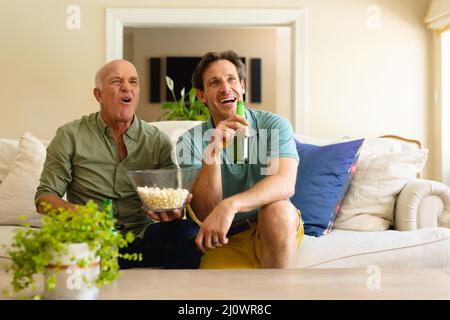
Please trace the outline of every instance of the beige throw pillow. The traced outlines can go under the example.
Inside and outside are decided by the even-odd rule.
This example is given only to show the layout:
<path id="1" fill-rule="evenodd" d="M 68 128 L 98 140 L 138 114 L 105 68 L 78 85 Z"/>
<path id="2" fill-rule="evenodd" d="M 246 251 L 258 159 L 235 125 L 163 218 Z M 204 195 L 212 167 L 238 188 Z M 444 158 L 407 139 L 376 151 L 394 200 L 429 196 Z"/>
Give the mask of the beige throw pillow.
<path id="1" fill-rule="evenodd" d="M 408 181 L 415 179 L 416 175 L 423 170 L 428 156 L 428 149 L 422 149 L 411 151 L 379 153 L 362 153 L 357 164 L 357 168 L 347 192 L 342 203 L 333 227 L 337 229 L 343 229 L 361 231 L 380 231 L 385 230 L 392 226 L 394 221 L 394 208 L 396 198 Z"/>
<path id="2" fill-rule="evenodd" d="M 18 150 L 18 139 L 0 139 L 0 183 L 4 180 L 11 169 L 11 166 L 17 154 Z"/>
<path id="3" fill-rule="evenodd" d="M 41 217 L 36 211 L 34 203 L 34 197 L 39 181 L 46 155 L 46 151 L 45 147 L 41 141 L 29 133 L 25 133 L 20 139 L 18 152 L 11 167 L 11 170 L 0 185 L 0 225 L 23 225 L 23 222 L 19 220 L 19 216 L 24 215 L 28 223 L 33 226 L 39 227 L 41 224 Z"/>

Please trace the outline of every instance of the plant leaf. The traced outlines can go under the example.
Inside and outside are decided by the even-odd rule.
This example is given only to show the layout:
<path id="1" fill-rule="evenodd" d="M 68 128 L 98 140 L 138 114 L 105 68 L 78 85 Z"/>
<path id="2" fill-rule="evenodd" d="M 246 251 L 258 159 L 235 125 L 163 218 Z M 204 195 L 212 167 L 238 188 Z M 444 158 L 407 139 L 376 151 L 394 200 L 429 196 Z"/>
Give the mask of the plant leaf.
<path id="1" fill-rule="evenodd" d="M 161 106 L 161 109 L 172 109 L 174 108 L 174 104 L 176 103 L 172 102 L 169 102 L 168 101 L 164 102 Z"/>
<path id="2" fill-rule="evenodd" d="M 198 115 L 196 118 L 197 121 L 205 121 L 207 120 L 209 116 L 207 116 L 203 114 L 202 115 Z"/>
<path id="3" fill-rule="evenodd" d="M 190 88 L 192 89 L 189 92 L 189 98 L 190 106 L 193 106 L 195 104 L 196 100 L 196 90 L 194 88 Z"/>
<path id="4" fill-rule="evenodd" d="M 166 120 L 199 120 L 203 121 L 207 119 L 210 115 L 209 109 L 200 101 L 196 95 L 196 88 L 191 88 L 186 94 L 186 89 L 184 86 L 180 93 L 181 95 L 180 99 L 177 99 L 173 90 L 174 86 L 174 82 L 170 77 L 166 76 L 166 80 L 167 86 L 171 92 L 173 101 L 166 101 L 161 104 L 160 108 L 168 111 L 159 117 L 156 121 L 159 121 L 165 117 L 167 117 Z M 189 102 L 184 101 L 188 96 Z"/>
<path id="5" fill-rule="evenodd" d="M 180 115 L 183 116 L 187 116 L 188 112 L 188 110 L 185 104 L 184 97 L 183 95 L 178 102 L 179 103 L 179 107 Z"/>

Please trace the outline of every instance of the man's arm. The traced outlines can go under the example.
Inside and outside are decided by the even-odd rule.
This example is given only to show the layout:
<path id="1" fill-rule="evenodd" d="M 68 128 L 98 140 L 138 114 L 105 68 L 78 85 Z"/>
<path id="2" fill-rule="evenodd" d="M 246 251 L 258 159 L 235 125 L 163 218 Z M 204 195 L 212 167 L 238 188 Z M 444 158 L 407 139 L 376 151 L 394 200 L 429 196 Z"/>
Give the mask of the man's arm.
<path id="1" fill-rule="evenodd" d="M 221 201 L 223 196 L 222 191 L 222 184 L 220 158 L 220 152 L 217 152 L 213 149 L 206 148 L 205 153 L 211 152 L 210 155 L 213 160 L 216 160 L 211 163 L 203 161 L 200 173 L 192 189 L 193 199 L 192 197 L 191 206 L 197 217 L 202 222 L 208 215 Z"/>
<path id="2" fill-rule="evenodd" d="M 296 175 L 298 164 L 297 160 L 290 158 L 277 158 L 269 162 L 269 175 L 245 192 L 235 195 L 223 200 L 229 208 L 234 208 L 235 212 L 247 212 L 265 205 L 281 200 L 288 199 L 293 196 L 295 189 Z M 222 189 L 220 165 L 216 164 L 203 164 L 201 173 L 194 186 L 193 191 L 194 196 L 191 205 L 198 218 L 203 221 L 208 215 L 222 200 Z"/>
<path id="3" fill-rule="evenodd" d="M 71 172 L 72 170 L 72 163 L 71 159 L 73 154 L 73 141 L 65 131 L 63 128 L 59 128 L 47 149 L 47 154 L 40 180 L 40 183 L 37 189 L 35 197 L 35 202 L 37 211 L 42 214 L 46 213 L 44 209 L 43 203 L 46 202 L 53 208 L 57 208 L 62 207 L 70 209 L 74 209 L 75 205 L 62 199 L 62 197 L 66 191 L 67 185 L 71 182 L 72 178 Z"/>
<path id="4" fill-rule="evenodd" d="M 242 212 L 249 211 L 274 202 L 288 199 L 294 194 L 295 190 L 296 175 L 298 163 L 296 159 L 292 158 L 277 158 L 269 161 L 269 167 L 272 174 L 260 181 L 247 191 L 232 196 L 221 201 L 212 211 L 207 217 L 203 223 L 195 241 L 200 250 L 204 251 L 207 248 L 214 248 L 214 243 L 227 244 L 228 242 L 226 235 L 237 212 Z"/>
<path id="5" fill-rule="evenodd" d="M 54 194 L 47 194 L 40 197 L 37 202 L 37 212 L 41 214 L 44 214 L 48 212 L 45 209 L 45 204 L 49 204 L 52 208 L 65 208 L 74 211 L 76 205 L 60 198 L 58 195 Z"/>
<path id="6" fill-rule="evenodd" d="M 248 121 L 241 117 L 236 115 L 218 123 L 212 134 L 210 142 L 203 152 L 202 165 L 201 171 L 192 189 L 193 198 L 191 204 L 193 210 L 199 220 L 203 221 L 216 206 L 222 201 L 223 197 L 221 169 L 221 155 L 224 147 L 233 140 L 236 130 L 241 130 L 248 135 Z"/>
<path id="7" fill-rule="evenodd" d="M 286 200 L 293 196 L 295 192 L 295 187 L 298 163 L 296 159 L 290 158 L 276 158 L 269 162 L 269 173 L 273 173 L 273 175 L 269 175 L 265 178 L 246 191 L 223 200 L 237 212 L 246 212 L 280 200 Z"/>
<path id="8" fill-rule="evenodd" d="M 295 186 L 297 174 L 298 162 L 299 160 L 291 124 L 284 118 L 278 115 L 271 115 L 266 113 L 261 121 L 264 128 L 268 128 L 267 153 L 268 158 L 273 160 L 269 161 L 266 173 L 268 176 L 260 181 L 251 188 L 243 193 L 234 195 L 227 199 L 227 204 L 237 208 L 237 212 L 246 212 L 277 201 L 290 199 L 295 192 Z"/>

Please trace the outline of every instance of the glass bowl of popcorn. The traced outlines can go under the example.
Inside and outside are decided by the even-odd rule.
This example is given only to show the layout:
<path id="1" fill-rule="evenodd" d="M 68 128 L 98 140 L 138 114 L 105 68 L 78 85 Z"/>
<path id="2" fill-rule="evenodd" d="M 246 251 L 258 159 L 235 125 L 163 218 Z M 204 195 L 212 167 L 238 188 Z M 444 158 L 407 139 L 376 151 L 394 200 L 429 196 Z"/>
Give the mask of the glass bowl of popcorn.
<path id="1" fill-rule="evenodd" d="M 132 183 L 136 189 L 137 193 L 143 204 L 149 210 L 155 212 L 171 211 L 175 209 L 180 209 L 185 207 L 187 199 L 190 193 L 192 186 L 200 171 L 200 167 L 185 167 L 181 168 L 147 170 L 137 171 L 129 171 L 128 174 Z"/>

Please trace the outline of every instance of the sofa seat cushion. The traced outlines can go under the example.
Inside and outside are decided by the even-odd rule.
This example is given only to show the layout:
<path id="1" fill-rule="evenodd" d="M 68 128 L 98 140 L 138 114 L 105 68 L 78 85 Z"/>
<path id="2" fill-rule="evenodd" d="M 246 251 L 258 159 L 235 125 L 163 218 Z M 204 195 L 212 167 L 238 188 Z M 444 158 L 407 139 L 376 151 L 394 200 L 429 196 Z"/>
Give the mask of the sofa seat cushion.
<path id="1" fill-rule="evenodd" d="M 428 228 L 411 231 L 400 231 L 392 230 L 376 232 L 363 232 L 334 229 L 329 235 L 319 238 L 306 235 L 299 250 L 298 263 L 298 268 L 365 268 L 370 265 L 376 265 L 380 267 L 405 268 L 418 268 L 433 267 L 437 268 L 450 267 L 450 229 L 444 228 Z"/>
<path id="2" fill-rule="evenodd" d="M 362 232 L 342 230 L 334 230 L 328 235 L 323 237 L 305 236 L 299 251 L 297 268 L 366 268 L 370 265 L 376 265 L 380 267 L 403 268 L 450 268 L 450 229 L 444 228 L 428 228 L 411 231 L 400 231 Z M 11 226 L 0 226 L 0 258 L 9 260 L 5 249 L 12 244 L 14 230 L 23 227 Z"/>

